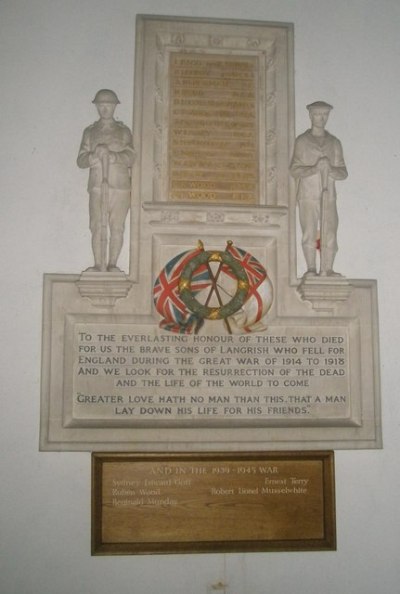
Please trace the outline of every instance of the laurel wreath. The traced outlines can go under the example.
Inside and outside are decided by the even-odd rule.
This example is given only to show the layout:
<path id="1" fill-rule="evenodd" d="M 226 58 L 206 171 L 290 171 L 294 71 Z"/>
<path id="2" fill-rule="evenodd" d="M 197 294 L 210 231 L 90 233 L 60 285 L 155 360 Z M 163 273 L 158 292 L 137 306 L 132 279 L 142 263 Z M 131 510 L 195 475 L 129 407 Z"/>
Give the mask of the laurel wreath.
<path id="1" fill-rule="evenodd" d="M 227 251 L 208 251 L 204 250 L 192 259 L 189 262 L 184 268 L 179 281 L 178 289 L 182 300 L 189 309 L 191 311 L 201 318 L 213 320 L 224 319 L 234 314 L 241 308 L 245 301 L 249 290 L 249 283 L 247 275 L 241 263 L 236 259 Z M 201 304 L 194 296 L 191 290 L 191 282 L 193 275 L 199 267 L 205 264 L 208 267 L 213 284 L 210 294 L 214 291 L 218 294 L 216 283 L 216 279 L 222 266 L 225 265 L 229 267 L 237 280 L 237 286 L 235 294 L 229 302 L 218 307 L 210 307 L 206 304 Z M 215 277 L 212 273 L 210 267 L 210 262 L 220 262 L 220 267 Z"/>

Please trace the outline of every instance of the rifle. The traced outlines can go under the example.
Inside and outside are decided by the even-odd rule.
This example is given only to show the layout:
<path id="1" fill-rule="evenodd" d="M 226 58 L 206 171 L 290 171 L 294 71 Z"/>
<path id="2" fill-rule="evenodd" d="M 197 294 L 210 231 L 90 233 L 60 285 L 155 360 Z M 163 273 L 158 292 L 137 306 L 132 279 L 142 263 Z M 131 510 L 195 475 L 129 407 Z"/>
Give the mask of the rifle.
<path id="1" fill-rule="evenodd" d="M 320 223 L 320 270 L 322 274 L 326 274 L 325 265 L 326 265 L 325 258 L 325 248 L 326 216 L 326 207 L 328 179 L 328 172 L 325 168 L 321 173 L 321 178 L 322 190 L 321 194 Z"/>
<path id="2" fill-rule="evenodd" d="M 101 195 L 101 231 L 100 235 L 101 255 L 101 271 L 103 272 L 107 270 L 107 254 L 108 232 L 108 211 L 109 189 L 108 179 L 109 167 L 109 158 L 108 154 L 104 154 L 102 158 L 102 172 Z"/>

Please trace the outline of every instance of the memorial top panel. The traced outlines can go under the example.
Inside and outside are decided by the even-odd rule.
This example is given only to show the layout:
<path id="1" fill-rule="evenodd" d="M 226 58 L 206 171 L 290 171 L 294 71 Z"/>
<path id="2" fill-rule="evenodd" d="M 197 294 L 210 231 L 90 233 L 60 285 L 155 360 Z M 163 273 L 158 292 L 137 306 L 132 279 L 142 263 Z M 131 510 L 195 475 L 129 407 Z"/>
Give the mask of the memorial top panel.
<path id="1" fill-rule="evenodd" d="M 135 134 L 134 145 L 140 148 L 141 156 L 136 166 L 141 169 L 132 178 L 141 185 L 133 190 L 144 202 L 226 204 L 238 206 L 261 205 L 287 205 L 289 156 L 293 139 L 293 90 L 292 25 L 244 21 L 212 20 L 139 16 L 137 20 L 138 50 L 136 60 L 134 126 Z"/>

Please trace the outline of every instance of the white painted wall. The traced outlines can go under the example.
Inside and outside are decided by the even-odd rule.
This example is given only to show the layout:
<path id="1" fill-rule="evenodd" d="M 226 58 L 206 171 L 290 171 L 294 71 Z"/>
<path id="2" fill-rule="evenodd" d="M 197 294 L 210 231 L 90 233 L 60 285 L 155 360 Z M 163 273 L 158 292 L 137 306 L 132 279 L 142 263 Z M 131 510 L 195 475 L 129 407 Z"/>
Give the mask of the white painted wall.
<path id="1" fill-rule="evenodd" d="M 400 587 L 399 352 L 399 240 L 400 222 L 399 177 L 400 133 L 400 0 L 136 0 L 0 0 L 0 74 L 1 96 L 0 125 L 1 323 L 0 444 L 0 593 L 5 594 L 144 594 L 206 594 L 207 585 L 224 578 L 229 584 L 229 594 L 395 594 Z M 121 557 L 90 557 L 90 453 L 38 453 L 42 272 L 77 272 L 91 262 L 87 224 L 86 174 L 74 165 L 83 127 L 96 118 L 90 100 L 99 87 L 115 88 L 122 102 L 117 115 L 125 122 L 131 124 L 133 88 L 134 30 L 136 13 L 146 13 L 295 22 L 295 67 L 297 134 L 309 126 L 304 104 L 321 98 L 334 104 L 329 129 L 342 140 L 350 176 L 340 186 L 340 248 L 336 267 L 350 277 L 378 278 L 380 309 L 384 449 L 380 451 L 341 451 L 336 454 L 338 552 Z"/>

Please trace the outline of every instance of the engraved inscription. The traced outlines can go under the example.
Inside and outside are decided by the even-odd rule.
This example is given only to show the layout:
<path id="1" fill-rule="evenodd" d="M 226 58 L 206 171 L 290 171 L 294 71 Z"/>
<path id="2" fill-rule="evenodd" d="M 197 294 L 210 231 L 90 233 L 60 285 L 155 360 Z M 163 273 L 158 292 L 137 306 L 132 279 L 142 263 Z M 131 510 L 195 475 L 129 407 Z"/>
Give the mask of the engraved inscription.
<path id="1" fill-rule="evenodd" d="M 233 335 L 198 336 L 158 334 L 152 327 L 136 327 L 123 332 L 115 325 L 98 325 L 95 330 L 90 324 L 77 324 L 74 333 L 74 355 L 70 372 L 72 393 L 65 395 L 72 403 L 72 414 L 74 419 L 82 421 L 99 418 L 131 424 L 140 421 L 153 422 L 183 420 L 201 424 L 218 421 L 218 425 L 231 424 L 236 421 L 251 420 L 264 424 L 301 420 L 312 424 L 323 418 L 332 423 L 351 417 L 351 407 L 349 361 L 349 339 L 346 327 L 328 327 L 313 330 L 301 327 L 288 327 L 267 335 Z"/>
<path id="2" fill-rule="evenodd" d="M 214 54 L 170 53 L 170 64 L 169 201 L 244 204 L 254 204 L 258 202 L 259 184 L 258 155 L 257 74 L 257 58 L 250 56 L 230 56 Z"/>

